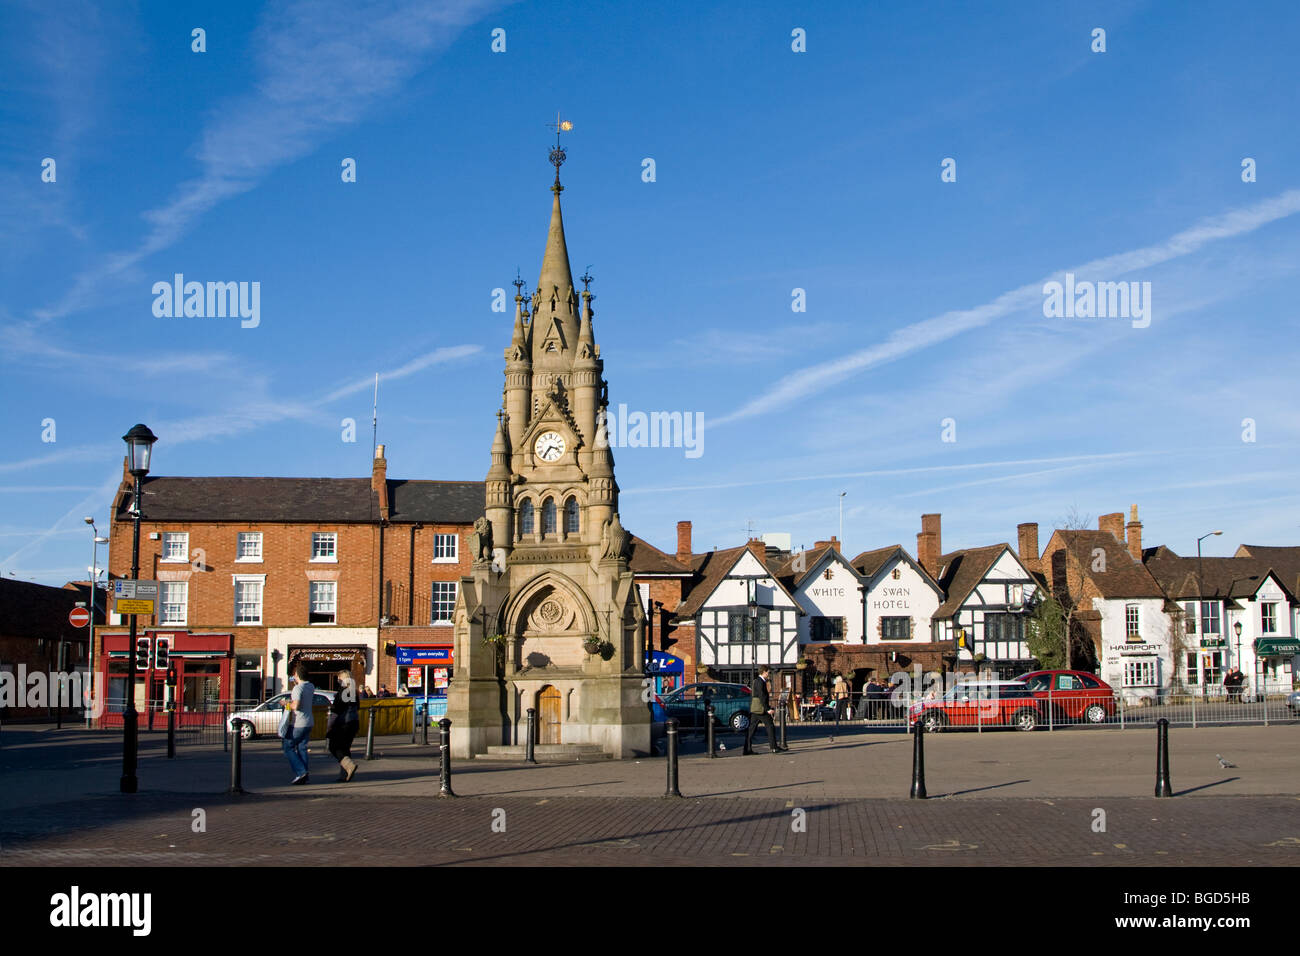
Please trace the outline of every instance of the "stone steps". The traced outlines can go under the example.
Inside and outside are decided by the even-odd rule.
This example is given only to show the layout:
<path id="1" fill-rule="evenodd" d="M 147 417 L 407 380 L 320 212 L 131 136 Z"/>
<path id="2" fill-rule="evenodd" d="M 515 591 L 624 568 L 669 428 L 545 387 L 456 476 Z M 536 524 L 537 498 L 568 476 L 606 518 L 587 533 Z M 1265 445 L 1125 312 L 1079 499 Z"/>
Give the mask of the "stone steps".
<path id="1" fill-rule="evenodd" d="M 566 762 L 604 760 L 612 759 L 612 755 L 605 752 L 596 744 L 538 744 L 534 746 L 535 760 L 550 762 Z M 475 759 L 482 760 L 523 761 L 526 756 L 525 745 L 494 745 L 488 747 L 487 752 L 475 755 Z"/>

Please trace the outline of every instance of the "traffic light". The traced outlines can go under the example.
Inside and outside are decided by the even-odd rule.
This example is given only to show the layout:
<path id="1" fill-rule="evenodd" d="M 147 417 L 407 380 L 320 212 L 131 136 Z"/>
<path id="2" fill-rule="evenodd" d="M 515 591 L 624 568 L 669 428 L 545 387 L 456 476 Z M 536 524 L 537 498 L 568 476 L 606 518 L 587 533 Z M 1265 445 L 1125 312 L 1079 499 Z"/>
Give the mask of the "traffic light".
<path id="1" fill-rule="evenodd" d="M 156 669 L 163 670 L 167 670 L 169 663 L 169 650 L 170 638 L 159 637 L 155 639 L 154 665 Z"/>
<path id="2" fill-rule="evenodd" d="M 136 670 L 147 670 L 149 666 L 150 650 L 150 640 L 147 638 L 138 638 L 136 642 L 135 657 L 135 666 Z"/>

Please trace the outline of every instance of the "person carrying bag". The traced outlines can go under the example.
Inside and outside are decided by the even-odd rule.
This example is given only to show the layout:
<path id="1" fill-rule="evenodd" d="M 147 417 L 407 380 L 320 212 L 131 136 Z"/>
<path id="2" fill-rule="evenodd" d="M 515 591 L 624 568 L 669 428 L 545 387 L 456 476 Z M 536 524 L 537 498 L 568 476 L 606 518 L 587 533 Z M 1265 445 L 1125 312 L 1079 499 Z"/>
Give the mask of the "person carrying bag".
<path id="1" fill-rule="evenodd" d="M 338 688 L 330 708 L 326 734 L 330 754 L 340 763 L 339 782 L 351 781 L 358 767 L 350 753 L 352 743 L 359 731 L 359 702 L 356 682 L 348 669 L 342 669 L 337 673 Z"/>

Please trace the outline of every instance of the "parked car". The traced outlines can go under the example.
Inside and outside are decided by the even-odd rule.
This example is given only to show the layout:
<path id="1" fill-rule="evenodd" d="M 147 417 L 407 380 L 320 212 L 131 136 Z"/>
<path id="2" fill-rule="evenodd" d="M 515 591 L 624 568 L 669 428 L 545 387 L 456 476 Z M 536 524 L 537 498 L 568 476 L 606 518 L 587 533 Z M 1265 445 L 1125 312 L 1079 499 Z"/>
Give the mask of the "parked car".
<path id="1" fill-rule="evenodd" d="M 290 693 L 280 693 L 252 709 L 231 713 L 227 720 L 227 732 L 233 730 L 236 721 L 243 721 L 240 731 L 241 738 L 247 740 L 263 734 L 275 734 L 284 708 L 284 702 L 290 697 Z M 313 707 L 329 707 L 332 703 L 335 695 L 333 691 L 316 690 L 313 699 Z"/>
<path id="2" fill-rule="evenodd" d="M 1054 718 L 1101 724 L 1116 715 L 1115 693 L 1110 686 L 1092 673 L 1074 670 L 1042 670 L 1028 673 L 1015 678 L 1029 686 L 1035 698 L 1045 702 L 1050 699 Z"/>
<path id="3" fill-rule="evenodd" d="M 1033 731 L 1043 722 L 1041 707 L 1028 685 L 1020 681 L 971 681 L 953 686 L 939 698 L 914 702 L 910 707 L 908 715 L 909 726 L 914 726 L 917 720 L 921 720 L 927 732 L 935 733 L 950 727 L 1011 726 L 1023 731 Z"/>
<path id="4" fill-rule="evenodd" d="M 1294 691 L 1287 696 L 1287 706 L 1293 715 L 1300 713 L 1300 691 Z"/>
<path id="5" fill-rule="evenodd" d="M 748 686 L 739 684 L 713 683 L 689 684 L 655 699 L 663 711 L 666 718 L 676 718 L 682 728 L 704 726 L 706 704 L 711 701 L 714 707 L 715 723 L 739 731 L 747 730 L 749 724 L 752 693 Z"/>

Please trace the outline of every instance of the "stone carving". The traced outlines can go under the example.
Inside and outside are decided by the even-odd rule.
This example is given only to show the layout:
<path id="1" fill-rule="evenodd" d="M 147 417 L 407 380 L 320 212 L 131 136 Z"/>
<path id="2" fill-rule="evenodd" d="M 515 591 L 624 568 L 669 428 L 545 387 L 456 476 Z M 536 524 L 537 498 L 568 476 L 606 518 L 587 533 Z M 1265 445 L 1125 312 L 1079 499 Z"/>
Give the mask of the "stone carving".
<path id="1" fill-rule="evenodd" d="M 491 524 L 485 517 L 481 516 L 473 522 L 473 531 L 469 537 L 469 546 L 473 561 L 492 560 L 493 544 Z"/>
<path id="2" fill-rule="evenodd" d="M 611 519 L 606 522 L 602 530 L 601 542 L 602 554 L 604 558 L 615 559 L 628 556 L 631 538 L 631 534 L 623 528 L 618 513 L 615 513 Z"/>
<path id="3" fill-rule="evenodd" d="M 552 634 L 570 630 L 576 616 L 576 611 L 562 594 L 554 589 L 546 590 L 527 616 L 527 633 Z"/>

